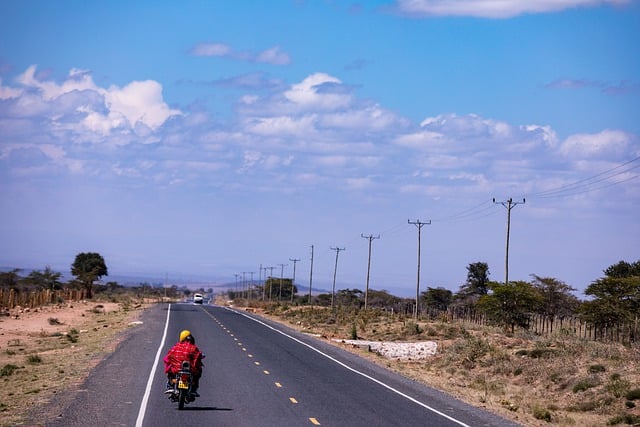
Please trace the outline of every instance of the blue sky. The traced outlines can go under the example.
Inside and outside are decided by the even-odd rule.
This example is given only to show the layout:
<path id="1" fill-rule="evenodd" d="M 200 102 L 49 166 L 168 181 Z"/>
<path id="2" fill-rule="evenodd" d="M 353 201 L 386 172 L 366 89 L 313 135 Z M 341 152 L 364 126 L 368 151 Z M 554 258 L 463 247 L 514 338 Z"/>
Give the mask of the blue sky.
<path id="1" fill-rule="evenodd" d="M 370 287 L 405 296 L 416 295 L 418 228 L 407 221 L 432 221 L 421 232 L 421 289 L 440 286 L 456 291 L 466 278 L 466 265 L 480 261 L 489 263 L 491 279 L 504 281 L 507 209 L 498 202 L 527 200 L 511 210 L 509 280 L 529 280 L 531 274 L 558 278 L 581 291 L 614 262 L 640 260 L 640 50 L 640 4 L 635 0 L 479 1 L 454 0 L 342 1 L 162 1 L 57 2 L 0 1 L 0 266 L 44 269 L 47 265 L 66 274 L 77 252 L 101 252 L 112 275 L 137 274 L 173 278 L 196 274 L 213 283 L 235 282 L 235 275 L 253 271 L 257 280 L 262 265 L 291 278 L 294 258 L 298 284 L 309 284 L 311 245 L 314 249 L 313 287 L 332 289 L 336 246 L 340 249 L 335 288 L 365 288 L 369 235 L 381 236 L 372 242 Z"/>

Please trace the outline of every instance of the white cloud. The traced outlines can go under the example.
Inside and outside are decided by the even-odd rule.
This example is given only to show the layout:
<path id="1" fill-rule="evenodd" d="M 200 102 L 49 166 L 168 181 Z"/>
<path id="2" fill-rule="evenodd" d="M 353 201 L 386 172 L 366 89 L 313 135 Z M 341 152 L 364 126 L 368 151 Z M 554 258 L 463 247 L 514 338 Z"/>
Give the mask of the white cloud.
<path id="1" fill-rule="evenodd" d="M 564 156 L 574 159 L 586 159 L 590 158 L 611 159 L 623 159 L 635 137 L 624 132 L 615 130 L 605 130 L 595 134 L 576 134 L 569 137 L 560 145 L 559 152 Z"/>
<path id="2" fill-rule="evenodd" d="M 212 57 L 223 57 L 236 60 L 252 62 L 265 63 L 276 65 L 288 65 L 291 61 L 289 55 L 281 50 L 279 46 L 269 48 L 257 53 L 236 51 L 229 45 L 222 43 L 199 43 L 190 50 L 190 53 L 195 56 Z"/>
<path id="3" fill-rule="evenodd" d="M 169 117 L 182 114 L 179 110 L 170 109 L 162 99 L 162 86 L 154 81 L 134 81 L 122 88 L 114 85 L 106 89 L 96 86 L 89 72 L 72 68 L 62 85 L 50 80 L 41 80 L 36 77 L 36 66 L 30 66 L 27 70 L 17 77 L 16 81 L 24 87 L 39 90 L 21 97 L 18 104 L 21 115 L 30 116 L 50 113 L 53 122 L 59 121 L 62 113 L 67 115 L 78 113 L 85 118 L 74 125 L 65 122 L 58 125 L 62 128 L 83 132 L 82 127 L 89 132 L 94 132 L 104 136 L 109 135 L 112 131 L 126 126 L 132 130 L 141 124 L 154 130 L 164 124 Z"/>
<path id="4" fill-rule="evenodd" d="M 330 111 L 348 107 L 352 100 L 351 95 L 336 91 L 325 91 L 321 89 L 343 84 L 340 80 L 325 73 L 315 73 L 304 79 L 301 83 L 292 85 L 290 89 L 284 93 L 285 98 L 302 108 L 312 108 L 318 110 L 326 110 Z"/>
<path id="5" fill-rule="evenodd" d="M 231 47 L 225 44 L 219 43 L 200 43 L 194 47 L 191 51 L 192 54 L 196 56 L 224 56 L 231 55 L 232 51 Z"/>
<path id="6" fill-rule="evenodd" d="M 307 137 L 315 132 L 315 123 L 318 118 L 314 115 L 299 117 L 289 117 L 285 116 L 279 117 L 253 118 L 251 122 L 247 123 L 246 131 L 262 135 L 294 135 Z"/>
<path id="7" fill-rule="evenodd" d="M 397 0 L 395 6 L 397 11 L 402 14 L 417 17 L 440 16 L 466 16 L 482 18 L 509 18 L 524 14 L 550 13 L 578 7 L 596 7 L 606 5 L 616 6 L 629 4 L 632 0 L 537 0 L 533 1 L 521 0 Z"/>
<path id="8" fill-rule="evenodd" d="M 19 97 L 22 93 L 22 90 L 5 86 L 2 85 L 2 78 L 0 78 L 0 100 L 7 99 L 15 98 Z"/>
<path id="9" fill-rule="evenodd" d="M 259 53 L 255 58 L 256 62 L 267 63 L 275 65 L 288 65 L 291 61 L 289 55 L 281 51 L 280 47 L 276 46 Z"/>

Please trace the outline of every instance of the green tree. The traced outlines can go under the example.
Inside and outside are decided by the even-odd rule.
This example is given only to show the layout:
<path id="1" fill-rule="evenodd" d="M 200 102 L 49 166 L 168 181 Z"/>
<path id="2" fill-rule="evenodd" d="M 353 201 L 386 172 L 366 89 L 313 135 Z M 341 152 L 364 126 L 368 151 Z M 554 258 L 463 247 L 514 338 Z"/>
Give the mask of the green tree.
<path id="1" fill-rule="evenodd" d="M 387 290 L 374 290 L 370 289 L 368 292 L 368 306 L 372 308 L 388 308 L 393 307 L 393 305 L 400 301 L 400 298 L 390 294 Z"/>
<path id="2" fill-rule="evenodd" d="M 477 295 L 478 296 L 486 295 L 488 293 L 489 277 L 489 268 L 487 262 L 477 262 L 467 265 L 467 278 L 465 284 L 460 287 L 459 295 L 464 297 Z"/>
<path id="3" fill-rule="evenodd" d="M 335 295 L 335 306 L 351 307 L 361 308 L 364 304 L 364 292 L 358 289 L 342 289 L 337 291 Z"/>
<path id="4" fill-rule="evenodd" d="M 615 327 L 627 322 L 635 321 L 640 311 L 640 276 L 631 276 L 629 277 L 605 277 L 595 281 L 586 288 L 585 294 L 593 297 L 593 299 L 584 302 L 579 309 L 582 318 L 591 323 L 599 327 Z"/>
<path id="5" fill-rule="evenodd" d="M 565 317 L 574 315 L 581 302 L 571 293 L 577 290 L 557 279 L 532 275 L 533 279 L 532 284 L 535 289 L 540 293 L 541 299 L 540 306 L 538 312 L 551 320 L 556 317 Z"/>
<path id="6" fill-rule="evenodd" d="M 625 261 L 620 261 L 604 270 L 605 276 L 613 278 L 619 278 L 636 276 L 640 276 L 640 260 L 633 263 L 629 263 Z"/>
<path id="7" fill-rule="evenodd" d="M 62 282 L 60 281 L 61 273 L 53 271 L 50 266 L 46 266 L 44 271 L 35 270 L 30 273 L 25 279 L 30 285 L 35 286 L 42 289 L 53 290 L 57 290 L 62 288 Z"/>
<path id="8" fill-rule="evenodd" d="M 524 281 L 511 281 L 507 284 L 495 282 L 490 282 L 488 287 L 491 292 L 481 297 L 478 302 L 478 306 L 485 314 L 492 323 L 510 328 L 513 333 L 516 326 L 524 328 L 528 328 L 531 313 L 537 310 L 541 302 L 541 297 L 532 284 Z"/>
<path id="9" fill-rule="evenodd" d="M 7 272 L 0 272 L 0 287 L 4 289 L 18 289 L 19 283 L 22 278 L 19 274 L 21 270 L 19 269 L 14 269 Z"/>
<path id="10" fill-rule="evenodd" d="M 100 254 L 91 252 L 79 253 L 76 257 L 74 262 L 71 267 L 71 274 L 75 276 L 77 280 L 87 291 L 87 298 L 92 298 L 92 290 L 94 282 L 98 280 L 103 276 L 109 275 L 104 259 Z"/>
<path id="11" fill-rule="evenodd" d="M 282 278 L 270 277 L 265 280 L 264 285 L 265 298 L 268 300 L 276 300 L 291 301 L 292 291 L 294 296 L 298 291 L 291 278 Z"/>
<path id="12" fill-rule="evenodd" d="M 442 287 L 434 288 L 428 287 L 426 291 L 422 292 L 422 298 L 426 306 L 430 309 L 435 309 L 441 311 L 446 311 L 448 307 L 451 303 L 453 299 L 453 293 L 449 290 Z"/>

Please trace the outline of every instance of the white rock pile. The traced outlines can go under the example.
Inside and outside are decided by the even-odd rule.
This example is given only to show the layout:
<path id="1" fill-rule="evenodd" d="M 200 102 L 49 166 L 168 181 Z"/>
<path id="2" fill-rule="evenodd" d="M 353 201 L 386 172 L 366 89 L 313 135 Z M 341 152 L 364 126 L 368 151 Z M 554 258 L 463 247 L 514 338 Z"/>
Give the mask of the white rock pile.
<path id="1" fill-rule="evenodd" d="M 335 341 L 363 348 L 368 348 L 369 351 L 374 352 L 382 356 L 390 359 L 409 360 L 418 360 L 427 358 L 435 355 L 437 351 L 437 343 L 432 341 L 410 342 L 383 342 L 360 340 L 344 340 L 336 339 Z"/>

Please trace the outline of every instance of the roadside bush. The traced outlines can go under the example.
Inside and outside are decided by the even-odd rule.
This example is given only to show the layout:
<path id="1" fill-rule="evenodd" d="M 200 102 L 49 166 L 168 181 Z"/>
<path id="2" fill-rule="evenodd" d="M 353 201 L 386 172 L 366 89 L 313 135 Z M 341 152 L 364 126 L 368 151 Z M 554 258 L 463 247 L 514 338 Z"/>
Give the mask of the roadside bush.
<path id="1" fill-rule="evenodd" d="M 599 385 L 599 381 L 596 378 L 590 377 L 581 380 L 574 385 L 572 390 L 574 394 L 575 393 L 581 392 L 597 386 Z"/>
<path id="2" fill-rule="evenodd" d="M 588 371 L 590 373 L 599 373 L 604 372 L 606 371 L 606 367 L 604 365 L 600 364 L 597 364 L 589 366 Z"/>
<path id="3" fill-rule="evenodd" d="M 18 369 L 18 366 L 11 364 L 5 364 L 0 370 L 0 377 L 4 377 L 12 375 L 14 371 Z"/>
<path id="4" fill-rule="evenodd" d="M 548 422 L 551 422 L 552 417 L 550 411 L 544 408 L 537 406 L 533 408 L 533 414 L 534 418 Z"/>
<path id="5" fill-rule="evenodd" d="M 42 362 L 42 360 L 40 356 L 36 354 L 34 354 L 28 356 L 27 361 L 30 364 L 38 364 Z"/>
<path id="6" fill-rule="evenodd" d="M 629 390 L 626 395 L 626 399 L 631 401 L 635 400 L 640 399 L 640 388 L 636 388 L 636 389 Z"/>
<path id="7" fill-rule="evenodd" d="M 615 425 L 622 424 L 633 425 L 637 425 L 640 421 L 640 416 L 632 414 L 622 414 L 624 415 L 619 415 L 609 420 L 608 425 Z"/>

